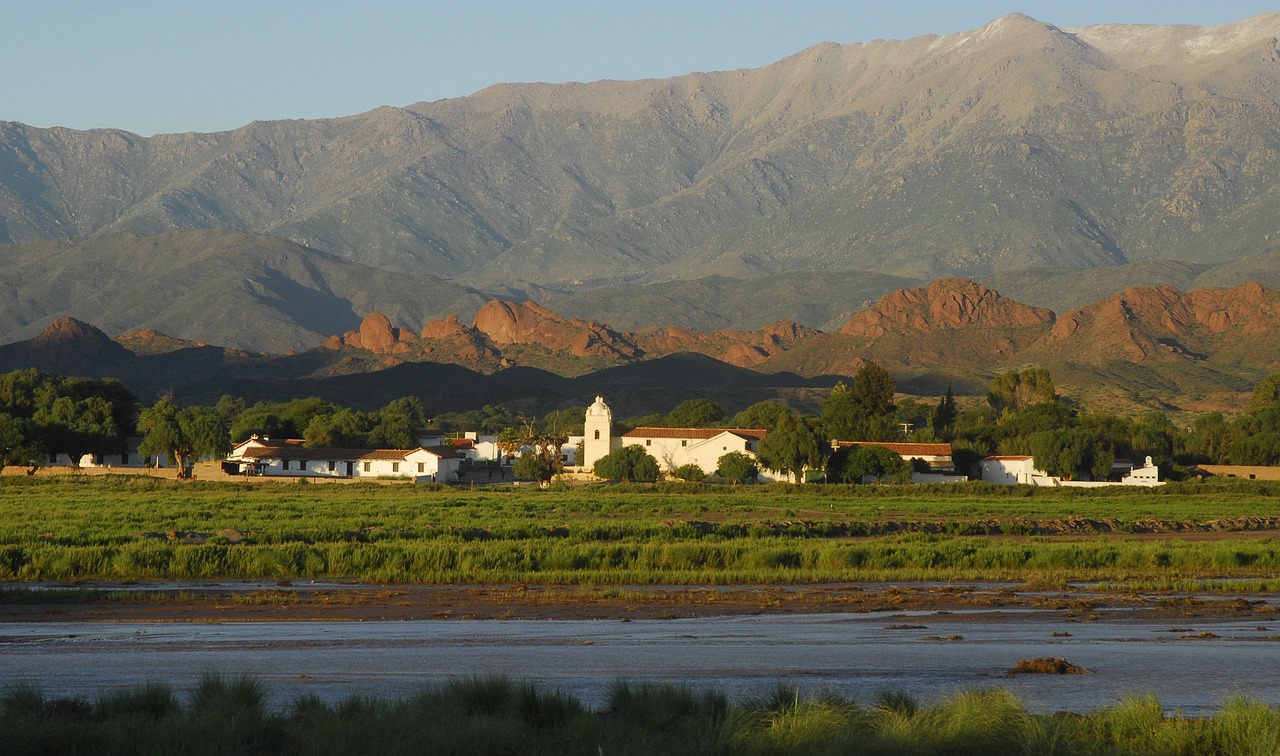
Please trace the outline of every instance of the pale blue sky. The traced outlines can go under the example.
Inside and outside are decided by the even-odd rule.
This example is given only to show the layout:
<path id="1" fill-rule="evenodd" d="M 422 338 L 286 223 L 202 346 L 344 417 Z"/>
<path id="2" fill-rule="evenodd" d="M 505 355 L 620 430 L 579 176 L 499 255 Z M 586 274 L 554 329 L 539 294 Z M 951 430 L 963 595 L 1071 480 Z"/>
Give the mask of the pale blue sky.
<path id="1" fill-rule="evenodd" d="M 380 106 L 464 96 L 493 83 L 516 81 L 584 81 L 662 77 L 697 71 L 759 67 L 822 41 L 848 43 L 965 31 L 1014 10 L 1065 28 L 1098 23 L 1223 24 L 1278 9 L 1275 5 L 1249 0 L 946 0 L 885 0 L 878 2 L 823 0 L 651 0 L 625 3 L 606 0 L 455 1 L 367 0 L 363 2 L 247 0 L 193 3 L 182 0 L 5 0 L 0 8 L 0 118 L 42 127 L 121 128 L 141 134 L 232 129 L 254 120 L 333 117 L 358 113 Z"/>

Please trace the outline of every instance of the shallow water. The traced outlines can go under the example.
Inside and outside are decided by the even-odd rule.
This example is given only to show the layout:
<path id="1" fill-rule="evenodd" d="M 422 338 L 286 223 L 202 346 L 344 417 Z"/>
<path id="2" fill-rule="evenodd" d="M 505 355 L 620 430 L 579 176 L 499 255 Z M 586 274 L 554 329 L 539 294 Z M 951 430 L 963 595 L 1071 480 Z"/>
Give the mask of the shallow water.
<path id="1" fill-rule="evenodd" d="M 672 681 L 719 690 L 736 699 L 765 695 L 778 683 L 794 686 L 807 696 L 829 691 L 869 704 L 881 691 L 905 691 L 927 702 L 951 692 L 980 687 L 1008 688 L 1033 711 L 1093 711 L 1130 694 L 1155 693 L 1166 709 L 1190 715 L 1211 714 L 1228 696 L 1237 694 L 1280 707 L 1280 639 L 1280 625 L 1259 626 L 1258 621 L 1147 622 L 1118 619 L 1073 623 L 1040 611 L 966 617 L 959 614 L 836 614 L 621 621 L 456 621 L 249 623 L 25 623 L 0 626 L 0 682 L 37 682 L 48 696 L 93 695 L 103 690 L 157 679 L 186 689 L 205 671 L 257 677 L 267 686 L 269 704 L 279 706 L 304 693 L 334 701 L 355 692 L 392 696 L 410 694 L 428 683 L 472 675 L 501 674 L 567 690 L 592 706 L 602 703 L 613 680 Z M 1005 675 L 1020 659 L 1056 656 L 1093 671 L 1091 675 Z M 1204 632 L 1220 636 L 1209 639 L 1183 638 Z"/>

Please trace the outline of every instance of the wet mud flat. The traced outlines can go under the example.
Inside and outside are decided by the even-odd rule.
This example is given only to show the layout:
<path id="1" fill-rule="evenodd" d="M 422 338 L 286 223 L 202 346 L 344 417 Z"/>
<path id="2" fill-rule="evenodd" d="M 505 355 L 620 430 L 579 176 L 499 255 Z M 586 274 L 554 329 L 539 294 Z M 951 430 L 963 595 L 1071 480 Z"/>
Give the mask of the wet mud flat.
<path id="1" fill-rule="evenodd" d="M 1256 618 L 1260 623 L 1280 617 L 1280 601 L 1270 595 L 1167 594 L 1107 591 L 1080 585 L 1064 590 L 1043 590 L 1010 584 L 860 584 L 765 586 L 637 586 L 629 587 L 514 585 L 406 585 L 384 586 L 334 582 L 282 581 L 277 583 L 219 582 L 35 585 L 21 595 L 6 595 L 0 602 L 0 623 L 61 621 L 144 622 L 329 621 L 651 619 L 901 611 L 956 612 L 954 622 L 986 613 L 1031 608 L 1071 621 L 1089 621 L 1108 616 L 1135 619 Z"/>

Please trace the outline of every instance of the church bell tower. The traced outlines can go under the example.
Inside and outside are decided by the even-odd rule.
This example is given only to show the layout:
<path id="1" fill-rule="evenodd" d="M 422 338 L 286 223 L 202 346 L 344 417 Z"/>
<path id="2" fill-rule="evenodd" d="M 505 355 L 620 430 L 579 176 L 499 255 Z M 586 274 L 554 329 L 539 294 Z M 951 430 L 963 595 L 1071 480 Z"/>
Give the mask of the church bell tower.
<path id="1" fill-rule="evenodd" d="M 612 414 L 610 409 L 601 396 L 597 396 L 593 404 L 588 407 L 585 415 L 584 428 L 584 459 L 580 462 L 581 466 L 588 469 L 593 468 L 596 461 L 610 453 L 611 449 Z"/>

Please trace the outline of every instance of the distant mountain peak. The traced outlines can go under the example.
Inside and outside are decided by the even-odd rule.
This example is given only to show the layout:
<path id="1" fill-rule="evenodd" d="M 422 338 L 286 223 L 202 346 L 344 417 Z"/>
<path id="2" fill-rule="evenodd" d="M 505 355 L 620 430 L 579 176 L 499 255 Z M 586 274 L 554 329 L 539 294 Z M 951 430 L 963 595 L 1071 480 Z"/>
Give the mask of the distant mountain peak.
<path id="1" fill-rule="evenodd" d="M 104 332 L 92 325 L 72 317 L 60 317 L 49 323 L 33 341 L 33 346 L 39 349 L 52 349 L 74 344 L 84 344 L 115 345 L 111 338 Z"/>

